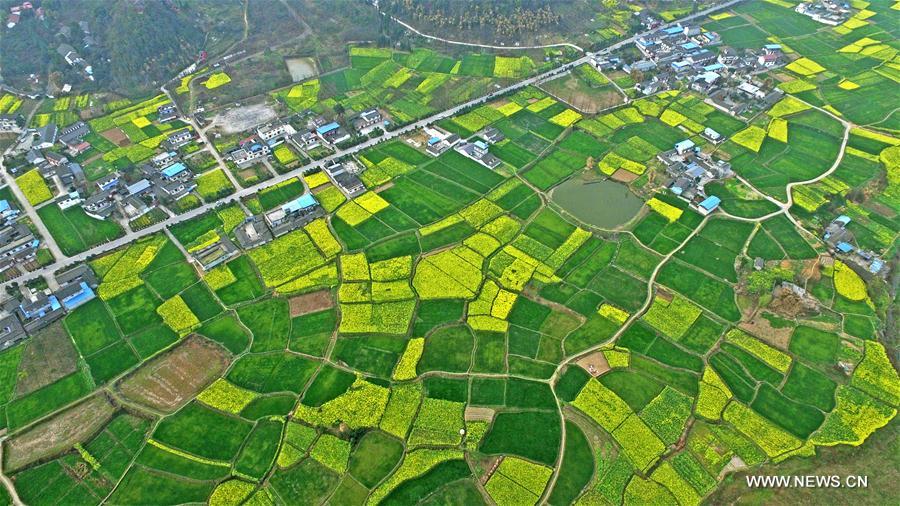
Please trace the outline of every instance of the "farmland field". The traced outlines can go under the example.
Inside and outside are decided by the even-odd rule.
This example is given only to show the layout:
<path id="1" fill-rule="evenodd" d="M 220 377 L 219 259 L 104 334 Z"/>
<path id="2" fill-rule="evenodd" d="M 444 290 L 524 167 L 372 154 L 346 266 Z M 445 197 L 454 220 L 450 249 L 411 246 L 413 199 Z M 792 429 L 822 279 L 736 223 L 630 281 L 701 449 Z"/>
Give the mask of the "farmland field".
<path id="1" fill-rule="evenodd" d="M 896 339 L 896 275 L 900 221 L 900 124 L 891 99 L 900 80 L 896 39 L 900 8 L 887 0 L 850 1 L 846 20 L 832 27 L 795 12 L 793 1 L 740 2 L 695 21 L 706 30 L 690 37 L 677 28 L 678 44 L 721 37 L 722 45 L 753 55 L 765 44 L 780 44 L 778 65 L 752 71 L 760 86 L 781 90 L 728 113 L 689 80 L 667 88 L 659 70 L 599 72 L 586 58 L 567 70 L 516 88 L 504 87 L 579 58 L 573 46 L 477 48 L 396 35 L 389 15 L 406 12 L 412 25 L 475 34 L 474 18 L 501 26 L 534 23 L 532 2 L 516 2 L 516 17 L 507 17 L 505 2 L 474 4 L 450 27 L 455 2 L 423 2 L 414 13 L 393 1 L 375 25 L 346 28 L 322 18 L 316 1 L 247 11 L 247 48 L 259 47 L 258 28 L 315 19 L 301 37 L 172 81 L 180 110 L 215 110 L 209 146 L 182 149 L 198 186 L 176 205 L 180 218 L 158 208 L 153 220 L 95 219 L 78 206 L 63 210 L 52 200 L 58 185 L 43 169 L 20 172 L 16 181 L 64 256 L 53 266 L 68 269 L 83 259 L 95 297 L 60 298 L 59 318 L 37 329 L 30 309 L 66 277 L 22 280 L 6 271 L 9 317 L 26 321 L 28 339 L 0 351 L 1 469 L 25 504 L 489 504 L 502 505 L 743 503 L 743 475 L 816 474 L 846 450 L 858 458 L 874 443 L 881 455 L 876 473 L 897 475 L 894 437 L 900 396 Z M 31 122 L 86 118 L 90 153 L 81 158 L 89 182 L 117 170 L 128 182 L 174 128 L 191 128 L 180 120 L 159 121 L 166 94 L 92 113 L 89 95 L 45 99 Z M 233 171 L 240 181 L 273 178 L 260 192 L 235 188 L 217 161 L 253 131 L 225 133 L 221 118 L 255 108 L 277 115 L 300 134 L 332 120 L 350 133 L 361 111 L 378 109 L 384 131 L 354 135 L 346 145 L 302 150 L 300 136 L 271 142 L 271 159 L 249 170 Z M 552 21 L 561 37 L 576 29 L 601 49 L 655 18 L 671 23 L 709 2 L 593 2 L 589 15 L 566 2 L 542 2 L 541 18 L 577 12 L 586 19 Z M 832 491 L 846 501 L 887 504 L 900 488 L 880 480 L 885 490 Z M 306 159 L 344 162 L 364 187 L 350 192 L 338 177 Z M 374 19 L 369 3 L 333 2 L 332 12 L 356 9 L 360 21 Z M 289 63 L 302 59 L 318 74 L 289 79 Z M 779 505 L 794 492 L 778 489 L 754 498 Z M 284 205 L 314 194 L 315 215 Z M 130 231 L 138 238 L 114 250 L 97 247 Z M 388 42 L 339 44 L 327 32 Z M 631 64 L 640 54 L 630 45 L 611 54 Z M 552 192 L 584 188 L 563 205 Z M 13 95 L 1 95 L 0 108 L 19 108 Z M 717 86 L 734 86 L 735 73 L 723 73 Z M 452 116 L 434 114 L 477 98 Z M 0 198 L 22 209 L 11 187 Z M 461 142 L 437 154 L 441 139 Z M 35 230 L 30 211 L 16 219 Z M 421 119 L 427 128 L 399 130 Z M 159 219 L 154 231 L 134 230 Z"/>

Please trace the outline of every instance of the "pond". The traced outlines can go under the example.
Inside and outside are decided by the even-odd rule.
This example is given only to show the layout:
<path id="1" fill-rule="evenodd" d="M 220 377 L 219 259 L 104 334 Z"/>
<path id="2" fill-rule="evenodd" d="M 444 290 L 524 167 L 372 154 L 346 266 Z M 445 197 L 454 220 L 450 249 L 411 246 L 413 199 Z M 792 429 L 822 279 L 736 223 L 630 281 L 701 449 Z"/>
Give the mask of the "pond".
<path id="1" fill-rule="evenodd" d="M 627 186 L 610 180 L 594 181 L 585 181 L 579 178 L 573 178 L 566 181 L 554 189 L 551 194 L 552 201 L 583 222 L 602 228 L 611 229 L 621 225 L 627 222 L 636 215 L 643 205 L 643 201 L 628 190 Z"/>

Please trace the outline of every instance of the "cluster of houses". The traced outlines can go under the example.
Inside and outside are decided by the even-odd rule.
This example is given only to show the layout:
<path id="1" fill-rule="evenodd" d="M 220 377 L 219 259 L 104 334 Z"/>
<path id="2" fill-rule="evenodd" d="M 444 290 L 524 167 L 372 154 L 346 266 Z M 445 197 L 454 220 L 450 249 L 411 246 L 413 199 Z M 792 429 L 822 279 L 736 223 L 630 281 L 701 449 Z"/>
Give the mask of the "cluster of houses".
<path id="1" fill-rule="evenodd" d="M 847 228 L 852 220 L 849 216 L 840 215 L 829 223 L 825 228 L 822 237 L 823 241 L 828 245 L 830 250 L 847 264 L 856 267 L 869 274 L 886 279 L 890 270 L 885 261 L 872 251 L 865 250 L 855 246 L 856 241 L 853 232 Z"/>
<path id="2" fill-rule="evenodd" d="M 86 263 L 69 270 L 54 277 L 54 289 L 35 290 L 25 286 L 20 287 L 20 297 L 9 298 L 0 308 L 0 351 L 14 345 L 63 317 L 64 315 L 96 297 L 97 279 L 93 272 Z"/>
<path id="3" fill-rule="evenodd" d="M 815 21 L 831 26 L 837 26 L 847 21 L 851 14 L 851 7 L 849 3 L 844 1 L 826 0 L 819 0 L 811 2 L 804 2 L 797 5 L 794 10 L 798 13 L 809 17 Z"/>
<path id="4" fill-rule="evenodd" d="M 479 139 L 472 142 L 463 141 L 457 144 L 455 148 L 456 151 L 490 169 L 494 169 L 502 162 L 499 158 L 489 152 L 489 146 L 505 139 L 505 137 L 497 128 L 489 127 L 476 134 Z"/>
<path id="5" fill-rule="evenodd" d="M 26 266 L 35 260 L 36 255 L 41 243 L 29 227 L 18 220 L 22 212 L 7 200 L 3 198 L 0 202 L 0 276 L 5 276 L 10 273 L 18 274 L 20 266 L 27 269 Z"/>
<path id="6" fill-rule="evenodd" d="M 303 226 L 315 219 L 324 216 L 325 212 L 315 197 L 311 193 L 306 193 L 276 208 L 262 214 L 249 217 L 239 226 L 235 230 L 235 237 L 242 248 L 247 249 L 257 247 Z"/>
<path id="7" fill-rule="evenodd" d="M 32 15 L 42 22 L 45 18 L 45 14 L 42 7 L 35 7 L 31 1 L 25 1 L 21 3 L 10 7 L 10 13 L 7 19 L 7 28 L 10 29 L 14 28 L 20 21 L 23 16 Z"/>
<path id="8" fill-rule="evenodd" d="M 169 134 L 161 146 L 166 150 L 124 175 L 116 171 L 92 183 L 88 182 L 80 164 L 69 159 L 78 156 L 92 147 L 86 138 L 91 132 L 90 128 L 84 121 L 78 121 L 60 130 L 53 122 L 27 133 L 32 133 L 31 146 L 25 156 L 26 162 L 35 167 L 51 188 L 56 187 L 60 196 L 54 203 L 64 210 L 79 205 L 90 217 L 105 220 L 115 213 L 131 221 L 145 214 L 161 203 L 174 203 L 186 196 L 197 186 L 192 172 L 181 159 L 176 150 L 195 140 L 195 133 L 189 129 L 181 129 Z M 173 121 L 179 115 L 173 103 L 159 106 L 157 113 L 159 122 Z"/>
<path id="9" fill-rule="evenodd" d="M 645 78 L 634 87 L 640 94 L 649 95 L 675 88 L 678 83 L 709 96 L 713 104 L 730 114 L 739 115 L 767 107 L 782 97 L 781 91 L 764 85 L 755 76 L 789 62 L 780 44 L 766 44 L 759 48 L 739 50 L 729 47 L 709 48 L 721 45 L 720 37 L 714 32 L 704 30 L 697 26 L 676 25 L 658 30 L 637 39 L 635 43 L 643 58 L 639 60 L 626 63 L 619 57 L 595 56 L 590 62 L 600 71 L 621 69 L 627 72 L 639 71 Z"/>
<path id="10" fill-rule="evenodd" d="M 689 203 L 699 212 L 704 215 L 714 211 L 721 202 L 720 197 L 705 194 L 705 185 L 711 182 L 728 178 L 734 175 L 730 163 L 702 152 L 691 139 L 686 139 L 675 144 L 673 148 L 658 154 L 657 159 L 663 164 L 668 181 L 666 185 L 671 192 Z M 723 137 L 712 129 L 707 128 L 702 135 L 709 141 L 717 144 L 722 141 Z"/>

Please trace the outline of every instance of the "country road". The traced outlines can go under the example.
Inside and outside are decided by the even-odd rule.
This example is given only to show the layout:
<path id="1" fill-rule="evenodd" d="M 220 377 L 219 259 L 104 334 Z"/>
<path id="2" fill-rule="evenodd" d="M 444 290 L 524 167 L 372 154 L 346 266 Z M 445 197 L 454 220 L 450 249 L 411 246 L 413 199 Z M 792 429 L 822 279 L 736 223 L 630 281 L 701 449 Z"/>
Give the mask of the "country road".
<path id="1" fill-rule="evenodd" d="M 611 45 L 595 53 L 589 53 L 573 61 L 544 73 L 523 80 L 440 112 L 347 149 L 337 151 L 333 154 L 320 160 L 305 165 L 252 186 L 240 189 L 235 193 L 217 201 L 205 204 L 199 207 L 137 231 L 130 231 L 121 237 L 70 257 L 54 252 L 57 261 L 40 269 L 23 274 L 0 283 L 0 289 L 14 282 L 23 282 L 41 276 L 51 275 L 55 272 L 125 245 L 139 238 L 159 232 L 166 228 L 196 217 L 216 208 L 252 195 L 263 189 L 297 177 L 307 170 L 364 150 L 383 142 L 389 141 L 433 123 L 453 116 L 465 109 L 485 103 L 502 95 L 551 79 L 580 65 L 589 62 L 592 56 L 607 54 L 631 43 L 653 30 L 636 34 Z M 661 28 L 705 16 L 712 12 L 732 6 L 745 0 L 731 0 L 664 25 Z M 32 216 L 41 233 L 49 243 L 55 245 L 49 233 L 37 217 L 34 209 L 25 199 L 22 203 L 28 215 Z M 214 147 L 207 142 L 207 149 L 215 151 Z M 9 181 L 8 175 L 4 172 L 4 177 Z M 221 161 L 221 157 L 217 155 L 217 161 Z"/>

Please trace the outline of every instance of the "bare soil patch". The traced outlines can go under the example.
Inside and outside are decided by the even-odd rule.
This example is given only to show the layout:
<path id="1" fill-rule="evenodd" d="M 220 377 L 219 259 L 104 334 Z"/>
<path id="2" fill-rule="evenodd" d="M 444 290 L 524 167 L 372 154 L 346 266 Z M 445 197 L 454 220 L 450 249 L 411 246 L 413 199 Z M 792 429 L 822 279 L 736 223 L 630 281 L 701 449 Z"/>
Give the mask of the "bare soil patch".
<path id="1" fill-rule="evenodd" d="M 62 322 L 58 321 L 41 331 L 27 342 L 18 368 L 16 387 L 16 397 L 23 396 L 51 383 L 76 371 L 77 367 L 78 354 L 69 336 L 63 327 Z"/>
<path id="2" fill-rule="evenodd" d="M 773 327 L 770 321 L 758 314 L 748 322 L 743 322 L 739 324 L 740 328 L 781 349 L 788 349 L 789 342 L 793 327 L 777 328 Z"/>
<path id="3" fill-rule="evenodd" d="M 542 84 L 541 87 L 546 91 L 582 112 L 592 114 L 624 103 L 623 97 L 612 84 L 594 85 L 586 82 L 574 74 L 571 73 Z"/>
<path id="4" fill-rule="evenodd" d="M 277 114 L 272 107 L 264 103 L 260 103 L 239 107 L 232 108 L 218 114 L 214 117 L 210 126 L 220 128 L 224 134 L 231 134 L 245 131 L 277 118 Z"/>
<path id="5" fill-rule="evenodd" d="M 625 183 L 629 183 L 635 180 L 640 176 L 632 172 L 622 169 L 618 169 L 612 174 L 611 178 L 616 181 Z"/>
<path id="6" fill-rule="evenodd" d="M 466 406 L 464 414 L 464 421 L 483 421 L 488 422 L 492 421 L 495 413 L 495 409 L 484 407 L 478 407 Z"/>
<path id="7" fill-rule="evenodd" d="M 118 146 L 127 146 L 130 142 L 126 134 L 119 128 L 112 128 L 112 129 L 102 132 L 99 134 Z"/>
<path id="8" fill-rule="evenodd" d="M 320 291 L 303 294 L 289 299 L 290 309 L 290 316 L 294 317 L 316 312 L 333 307 L 334 303 L 330 290 L 320 290 Z"/>
<path id="9" fill-rule="evenodd" d="M 576 363 L 594 377 L 597 377 L 607 372 L 611 369 L 602 351 L 596 351 L 578 360 Z"/>
<path id="10" fill-rule="evenodd" d="M 285 64 L 291 76 L 292 81 L 296 83 L 317 75 L 316 63 L 312 58 L 306 57 L 300 57 L 296 58 L 285 58 Z"/>
<path id="11" fill-rule="evenodd" d="M 116 412 L 116 408 L 103 392 L 98 394 L 7 440 L 4 444 L 4 468 L 7 472 L 22 468 L 32 463 L 68 450 L 76 443 L 84 441 L 99 431 Z"/>
<path id="12" fill-rule="evenodd" d="M 124 396 L 135 402 L 166 413 L 174 412 L 196 396 L 199 392 L 222 374 L 230 362 L 230 354 L 218 344 L 196 335 L 191 335 L 171 350 L 149 361 L 123 379 L 119 381 L 116 387 Z"/>

